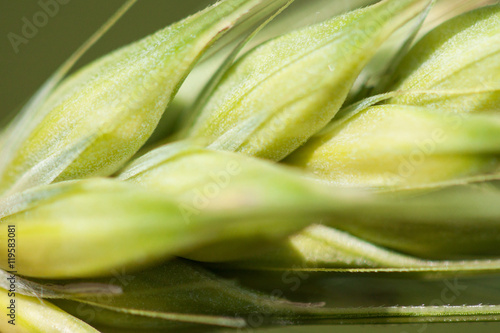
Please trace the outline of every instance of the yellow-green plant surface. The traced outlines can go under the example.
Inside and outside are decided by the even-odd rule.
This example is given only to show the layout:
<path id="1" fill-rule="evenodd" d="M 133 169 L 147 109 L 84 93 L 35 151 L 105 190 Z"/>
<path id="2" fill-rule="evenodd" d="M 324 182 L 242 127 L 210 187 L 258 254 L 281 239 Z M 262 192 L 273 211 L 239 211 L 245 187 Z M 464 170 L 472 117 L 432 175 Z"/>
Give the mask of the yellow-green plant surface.
<path id="1" fill-rule="evenodd" d="M 143 39 L 108 54 L 64 78 L 76 61 L 136 2 L 129 0 L 39 89 L 14 121 L 0 131 L 0 304 L 5 313 L 0 320 L 1 332 L 204 332 L 222 328 L 252 330 L 278 325 L 403 323 L 500 320 L 500 191 L 498 184 L 500 149 L 500 4 L 486 1 L 416 0 L 355 1 L 338 5 L 319 0 L 222 0 Z M 310 18 L 321 7 L 321 21 Z"/>

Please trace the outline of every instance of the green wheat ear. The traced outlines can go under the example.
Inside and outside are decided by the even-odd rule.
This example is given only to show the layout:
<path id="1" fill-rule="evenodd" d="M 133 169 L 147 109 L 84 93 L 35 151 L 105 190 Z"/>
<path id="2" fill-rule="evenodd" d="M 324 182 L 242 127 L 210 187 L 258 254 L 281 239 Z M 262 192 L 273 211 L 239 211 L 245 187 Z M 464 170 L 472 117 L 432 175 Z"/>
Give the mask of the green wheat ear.
<path id="1" fill-rule="evenodd" d="M 500 272 L 500 190 L 490 179 L 498 178 L 500 153 L 499 78 L 499 5 L 481 8 L 456 17 L 433 29 L 410 49 L 414 28 L 383 78 L 375 78 L 384 94 L 372 96 L 363 90 L 357 103 L 343 107 L 355 81 L 383 44 L 393 37 L 395 31 L 417 18 L 420 24 L 436 3 L 432 0 L 386 0 L 291 32 L 279 26 L 282 35 L 265 41 L 238 57 L 243 47 L 294 0 L 223 0 L 156 33 L 105 56 L 63 80 L 74 61 L 136 1 L 130 0 L 46 82 L 15 121 L 0 132 L 0 251 L 11 256 L 0 255 L 0 305 L 5 309 L 12 301 L 10 275 L 17 274 L 18 332 L 96 332 L 88 323 L 106 332 L 191 329 L 214 330 L 214 326 L 244 329 L 276 325 L 340 323 L 499 321 L 500 305 L 476 304 L 477 297 L 435 306 L 435 299 L 413 305 L 416 299 L 408 289 L 430 279 L 471 275 L 481 283 L 482 275 Z M 232 46 L 229 56 L 216 53 L 222 63 L 187 114 L 194 121 L 170 123 L 180 141 L 137 153 L 151 136 L 161 118 L 187 76 L 218 39 L 244 21 L 238 46 Z M 352 306 L 352 294 L 342 299 L 335 291 L 319 294 L 320 302 L 309 303 L 323 287 L 337 285 L 339 271 L 345 284 L 360 287 L 357 273 L 369 273 L 389 275 L 391 294 L 369 289 L 359 306 Z M 290 302 L 283 298 L 283 285 L 290 272 L 309 277 L 306 272 L 322 272 L 322 279 L 311 278 L 304 290 L 293 295 L 306 301 Z M 244 288 L 221 274 L 240 279 L 251 276 L 253 286 L 266 292 Z M 498 286 L 477 285 L 480 293 L 498 295 Z M 404 277 L 410 284 L 405 290 L 393 289 L 392 283 Z M 374 294 L 381 295 L 384 306 L 370 304 Z M 13 327 L 1 319 L 0 330 L 10 332 Z M 297 1 L 296 13 L 307 6 Z"/>
<path id="2" fill-rule="evenodd" d="M 386 190 L 404 190 L 442 187 L 446 184 L 457 183 L 464 179 L 488 175 L 499 168 L 500 145 L 496 138 L 500 137 L 500 119 L 497 114 L 474 114 L 460 115 L 445 109 L 438 110 L 427 107 L 400 105 L 381 105 L 369 107 L 357 113 L 348 114 L 332 123 L 329 127 L 309 141 L 286 159 L 286 163 L 306 169 L 318 177 L 338 186 Z"/>

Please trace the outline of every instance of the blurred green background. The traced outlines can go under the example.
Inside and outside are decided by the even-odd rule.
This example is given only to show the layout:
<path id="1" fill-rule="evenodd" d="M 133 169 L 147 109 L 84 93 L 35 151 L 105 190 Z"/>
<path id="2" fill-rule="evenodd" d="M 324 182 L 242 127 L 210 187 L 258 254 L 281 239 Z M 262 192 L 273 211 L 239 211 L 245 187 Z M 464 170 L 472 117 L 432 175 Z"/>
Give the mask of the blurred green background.
<path id="1" fill-rule="evenodd" d="M 0 114 L 2 118 L 17 111 L 36 90 L 70 54 L 74 52 L 117 8 L 123 4 L 125 0 L 64 0 L 68 4 L 59 5 L 58 13 L 52 17 L 48 17 L 47 22 L 39 27 L 33 37 L 27 39 L 27 44 L 19 44 L 17 54 L 9 39 L 9 32 L 21 36 L 25 18 L 33 23 L 33 17 L 42 10 L 38 0 L 0 0 L 0 8 L 0 97 L 1 105 Z M 159 29 L 170 23 L 198 10 L 215 1 L 209 0 L 141 0 L 78 62 L 77 68 L 90 61 L 118 47 L 138 39 Z M 259 330 L 259 332 L 273 333 L 284 332 L 296 333 L 317 332 L 337 332 L 341 333 L 372 332 L 422 333 L 447 332 L 462 333 L 474 331 L 479 332 L 500 332 L 500 323 L 451 323 L 453 324 L 405 325 L 391 325 L 304 327 Z M 329 0 L 345 6 L 350 1 L 340 0 Z M 48 0 L 42 0 L 43 3 L 52 3 Z"/>

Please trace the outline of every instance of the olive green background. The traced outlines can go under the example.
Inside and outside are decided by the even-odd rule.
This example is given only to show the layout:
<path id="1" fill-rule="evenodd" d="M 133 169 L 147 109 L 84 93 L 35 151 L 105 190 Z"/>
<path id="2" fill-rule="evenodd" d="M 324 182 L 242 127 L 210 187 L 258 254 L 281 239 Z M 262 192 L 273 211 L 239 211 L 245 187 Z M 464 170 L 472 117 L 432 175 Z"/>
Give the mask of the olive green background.
<path id="1" fill-rule="evenodd" d="M 125 0 L 70 0 L 66 5 L 60 5 L 59 12 L 48 20 L 28 42 L 19 46 L 19 53 L 15 52 L 8 38 L 10 32 L 22 35 L 23 16 L 32 22 L 33 16 L 42 10 L 37 0 L 0 0 L 0 99 L 1 103 L 0 116 L 5 119 L 5 115 L 12 114 L 20 107 L 69 55 L 77 49 L 117 8 L 123 4 Z M 209 0 L 141 0 L 82 58 L 77 67 L 82 65 L 118 47 L 140 38 L 213 2 Z M 417 333 L 452 332 L 456 333 L 469 332 L 500 332 L 500 323 L 474 323 L 456 324 L 430 324 L 423 330 L 423 325 L 382 325 L 354 326 L 303 327 L 262 330 L 258 332 L 275 333 L 288 332 L 293 333 L 326 332 L 353 333 L 358 332 L 378 332 Z"/>

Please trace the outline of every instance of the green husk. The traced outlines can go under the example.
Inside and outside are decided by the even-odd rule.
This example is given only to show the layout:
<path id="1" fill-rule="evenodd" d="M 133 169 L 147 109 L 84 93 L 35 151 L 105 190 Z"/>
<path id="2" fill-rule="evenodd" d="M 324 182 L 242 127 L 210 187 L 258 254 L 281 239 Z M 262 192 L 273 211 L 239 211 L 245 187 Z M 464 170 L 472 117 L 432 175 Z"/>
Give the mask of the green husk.
<path id="1" fill-rule="evenodd" d="M 500 126 L 500 118 L 495 114 L 455 114 L 446 110 L 400 105 L 381 105 L 366 108 L 346 115 L 333 123 L 286 159 L 286 163 L 306 169 L 320 178 L 338 186 L 366 188 L 385 190 L 417 189 L 435 187 L 440 187 L 446 183 L 455 183 L 472 176 L 485 175 L 498 169 Z"/>
<path id="2" fill-rule="evenodd" d="M 498 245 L 500 241 L 499 217 L 494 214 L 496 198 L 500 193 L 498 189 L 476 188 L 457 186 L 412 198 L 408 203 L 404 200 L 394 207 L 394 218 L 387 219 L 376 217 L 372 219 L 366 218 L 362 221 L 335 226 L 340 229 L 348 232 L 368 242 L 421 258 L 440 260 L 489 259 L 497 259 L 500 254 Z M 378 215 L 377 211 L 364 211 L 368 214 Z"/>
<path id="3" fill-rule="evenodd" d="M 13 193 L 32 186 L 70 179 L 109 175 L 113 173 L 141 147 L 152 133 L 166 107 L 193 66 L 210 45 L 239 20 L 262 6 L 263 0 L 224 0 L 144 39 L 114 52 L 96 61 L 65 80 L 44 100 L 38 102 L 38 106 L 30 111 L 31 118 L 21 132 L 12 131 L 8 139 L 11 143 L 0 164 L 0 191 Z"/>
<path id="4" fill-rule="evenodd" d="M 476 112 L 486 110 L 497 111 L 500 103 L 500 4 L 485 7 L 457 16 L 435 28 L 420 40 L 406 55 L 393 78 L 395 82 L 389 90 L 400 90 L 404 91 L 421 90 L 429 91 L 434 90 L 475 90 L 479 93 L 473 95 L 467 94 L 455 96 L 446 95 L 441 96 L 430 93 L 415 95 L 411 94 L 394 97 L 387 102 L 396 104 L 419 105 L 440 108 L 444 107 L 452 109 L 456 112 Z"/>
<path id="5" fill-rule="evenodd" d="M 238 183 L 233 184 L 203 207 L 194 206 L 192 201 L 183 201 L 170 195 L 143 190 L 138 185 L 113 180 L 95 179 L 59 183 L 25 192 L 4 202 L 10 209 L 3 211 L 1 223 L 5 225 L 15 225 L 20 237 L 23 241 L 18 243 L 18 272 L 23 275 L 42 277 L 83 277 L 109 274 L 112 269 L 119 267 L 132 267 L 137 268 L 214 243 L 231 243 L 238 239 L 247 240 L 246 244 L 258 242 L 273 242 L 299 230 L 310 223 L 310 219 L 317 215 L 324 216 L 336 211 L 341 214 L 352 209 L 335 204 L 326 212 L 321 208 L 328 199 L 327 194 L 292 174 L 272 172 L 272 167 L 255 164 L 249 167 Z M 252 177 L 263 171 L 271 172 L 257 181 L 252 188 L 245 188 L 248 184 L 255 181 Z M 297 206 L 296 214 L 281 217 L 281 212 L 289 206 Z M 258 229 L 272 222 L 277 226 L 263 233 Z M 7 258 L 0 259 L 0 267 L 7 269 Z M 0 231 L 0 239 L 7 240 L 6 228 Z M 234 257 L 237 253 L 225 253 Z M 308 207 L 300 207 L 306 203 Z"/>
<path id="6" fill-rule="evenodd" d="M 439 261 L 422 259 L 402 254 L 370 243 L 344 232 L 322 225 L 312 225 L 266 253 L 241 261 L 231 262 L 222 267 L 256 270 L 273 271 L 333 272 L 368 273 L 420 273 L 435 276 L 458 276 L 471 274 L 492 273 L 500 271 L 500 260 L 496 259 L 449 261 L 445 260 Z"/>
<path id="7" fill-rule="evenodd" d="M 0 329 L 2 332 L 17 333 L 28 333 L 41 332 L 62 333 L 66 332 L 79 333 L 100 333 L 84 322 L 72 316 L 45 300 L 38 298 L 25 296 L 16 292 L 15 297 L 10 296 L 7 290 L 0 288 L 0 305 L 3 311 L 9 313 L 8 307 L 13 299 L 16 308 L 14 324 L 11 324 L 7 321 L 13 320 L 4 313 L 0 322 Z"/>
<path id="8" fill-rule="evenodd" d="M 254 254 L 250 249 L 264 250 L 313 223 L 323 219 L 325 224 L 344 229 L 358 236 L 383 244 L 390 240 L 393 248 L 426 251 L 443 255 L 462 253 L 475 254 L 480 250 L 494 255 L 498 249 L 498 208 L 493 204 L 498 198 L 498 192 L 478 195 L 473 193 L 441 198 L 432 197 L 413 198 L 397 201 L 393 199 L 342 190 L 314 183 L 295 171 L 242 155 L 180 146 L 177 150 L 167 149 L 153 151 L 133 164 L 120 176 L 128 182 L 100 179 L 65 182 L 41 187 L 22 193 L 3 202 L 9 209 L 2 209 L 1 221 L 2 225 L 15 225 L 22 242 L 17 243 L 18 273 L 28 276 L 62 278 L 105 275 L 118 268 L 127 267 L 137 269 L 176 255 L 207 261 L 220 261 L 240 259 Z M 444 238 L 438 233 L 433 237 L 428 236 L 429 224 L 454 237 Z M 7 227 L 0 230 L 0 239 L 7 240 Z M 0 268 L 7 268 L 6 258 L 0 259 Z M 391 229 L 382 233 L 378 229 L 386 227 L 392 225 Z M 419 216 L 412 214 L 416 206 L 419 210 Z"/>
<path id="9" fill-rule="evenodd" d="M 213 81 L 219 82 L 219 74 L 224 74 L 228 65 L 232 65 L 237 56 L 242 52 L 246 52 L 271 39 L 297 29 L 320 22 L 354 9 L 372 4 L 377 0 L 358 0 L 347 3 L 332 2 L 328 0 L 307 1 L 303 0 L 295 0 L 286 10 L 285 15 L 277 15 L 268 24 L 264 22 L 265 28 L 259 27 L 255 30 L 249 29 L 241 31 L 236 26 L 228 36 L 238 35 L 237 41 L 242 41 L 233 49 L 235 43 L 230 43 L 214 52 L 209 52 L 206 59 L 196 66 L 181 87 L 176 97 L 179 103 L 187 106 L 180 115 L 181 119 L 178 123 L 179 129 L 183 129 L 195 120 L 195 114 L 199 113 L 199 107 L 204 105 L 202 103 L 209 94 L 204 95 L 207 90 L 212 91 Z M 206 87 L 210 80 L 210 90 Z M 213 79 L 215 72 L 217 80 Z M 202 91 L 204 96 L 200 98 Z"/>
<path id="10" fill-rule="evenodd" d="M 229 205 L 241 203 L 241 208 L 249 203 L 270 205 L 274 202 L 280 202 L 287 207 L 279 210 L 280 214 L 295 213 L 295 208 L 305 209 L 323 205 L 323 200 L 327 199 L 324 208 L 328 210 L 339 208 L 348 211 L 352 208 L 351 216 L 335 215 L 336 219 L 325 218 L 322 223 L 340 228 L 362 238 L 367 237 L 372 242 L 421 257 L 438 257 L 442 258 L 481 255 L 496 255 L 499 239 L 494 210 L 494 198 L 498 192 L 476 192 L 471 188 L 458 188 L 413 198 L 385 197 L 367 197 L 368 202 L 358 193 L 331 187 L 320 187 L 297 172 L 292 172 L 280 166 L 235 154 L 199 149 L 180 144 L 176 146 L 167 146 L 154 151 L 131 164 L 118 178 L 130 181 L 175 197 L 186 204 L 185 209 L 187 216 L 195 216 L 202 213 L 208 207 L 219 205 L 224 208 Z M 220 238 L 217 244 L 183 255 L 193 259 L 208 261 L 234 260 L 238 257 L 251 256 L 279 244 L 277 238 L 265 240 L 270 230 L 257 228 L 250 230 L 244 229 L 232 232 L 226 240 Z M 310 224 L 320 221 L 312 214 L 308 220 Z M 276 231 L 281 224 L 277 220 L 271 224 Z M 314 188 L 320 196 L 305 193 Z M 294 188 L 286 188 L 283 183 L 296 184 Z M 440 231 L 433 234 L 428 234 L 431 227 Z M 478 204 L 483 206 L 476 211 L 473 207 Z M 421 215 L 412 214 L 416 209 Z M 424 211 L 430 215 L 423 217 Z"/>
<path id="11" fill-rule="evenodd" d="M 283 36 L 270 41 L 256 48 L 245 55 L 227 71 L 211 97 L 204 106 L 198 119 L 189 129 L 188 137 L 213 148 L 238 152 L 274 160 L 281 160 L 329 122 L 342 105 L 356 77 L 378 48 L 395 30 L 420 13 L 429 5 L 430 1 L 414 0 L 397 1 L 387 0 L 373 6 L 358 10 Z"/>
<path id="12" fill-rule="evenodd" d="M 180 208 L 186 222 L 196 218 L 208 209 L 235 209 L 239 208 L 243 211 L 251 210 L 251 207 L 259 207 L 274 215 L 273 210 L 278 214 L 294 201 L 298 207 L 314 206 L 330 197 L 330 189 L 321 187 L 303 178 L 301 173 L 253 158 L 238 154 L 199 148 L 183 142 L 156 149 L 133 162 L 118 175 L 119 179 L 138 184 L 148 189 L 153 189 L 172 197 L 181 202 Z M 218 242 L 213 246 L 183 255 L 193 259 L 208 261 L 237 258 L 247 253 L 249 248 L 266 248 L 278 241 L 288 232 L 296 232 L 311 220 L 300 213 L 296 217 L 302 221 L 299 226 L 292 227 L 296 222 L 294 218 L 288 222 L 279 217 L 275 222 L 262 215 L 262 221 L 253 221 L 255 227 L 238 227 L 239 224 L 245 225 L 244 214 L 232 229 L 218 235 Z M 263 232 L 259 226 L 264 226 L 270 223 L 274 225 L 273 229 Z"/>
<path id="13" fill-rule="evenodd" d="M 245 20 L 241 24 L 234 27 L 219 43 L 224 46 L 213 45 L 200 62 L 193 69 L 180 88 L 172 103 L 174 107 L 166 111 L 153 135 L 146 144 L 144 150 L 150 150 L 152 146 L 158 146 L 173 141 L 183 134 L 177 133 L 189 119 L 193 119 L 199 111 L 199 107 L 207 99 L 225 71 L 231 66 L 244 47 L 249 43 L 271 22 L 292 4 L 295 0 L 281 0 L 268 2 L 264 8 Z"/>

